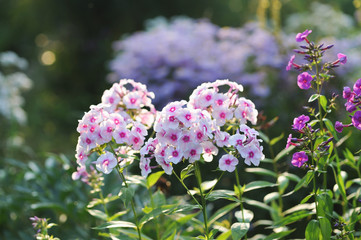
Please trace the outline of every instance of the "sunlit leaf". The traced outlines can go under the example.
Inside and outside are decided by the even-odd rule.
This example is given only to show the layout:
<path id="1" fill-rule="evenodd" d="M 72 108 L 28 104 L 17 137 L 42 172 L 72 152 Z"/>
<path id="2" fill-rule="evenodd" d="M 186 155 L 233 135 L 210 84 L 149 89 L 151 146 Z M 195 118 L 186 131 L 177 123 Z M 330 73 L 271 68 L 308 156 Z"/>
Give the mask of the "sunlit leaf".
<path id="1" fill-rule="evenodd" d="M 305 234 L 306 240 L 319 240 L 319 236 L 320 232 L 319 222 L 316 220 L 311 220 L 308 224 L 306 228 Z"/>
<path id="2" fill-rule="evenodd" d="M 235 240 L 239 240 L 244 236 L 245 236 L 249 229 L 250 225 L 249 223 L 234 223 L 231 227 L 232 235 L 232 239 Z"/>
<path id="3" fill-rule="evenodd" d="M 262 168 L 258 168 L 257 167 L 253 168 L 246 168 L 245 171 L 250 173 L 259 174 L 257 175 L 271 176 L 276 178 L 277 176 L 278 175 L 274 172 L 270 170 Z"/>
<path id="4" fill-rule="evenodd" d="M 152 187 L 164 173 L 164 171 L 159 171 L 154 173 L 153 173 L 148 176 L 147 181 L 147 187 L 148 189 Z"/>

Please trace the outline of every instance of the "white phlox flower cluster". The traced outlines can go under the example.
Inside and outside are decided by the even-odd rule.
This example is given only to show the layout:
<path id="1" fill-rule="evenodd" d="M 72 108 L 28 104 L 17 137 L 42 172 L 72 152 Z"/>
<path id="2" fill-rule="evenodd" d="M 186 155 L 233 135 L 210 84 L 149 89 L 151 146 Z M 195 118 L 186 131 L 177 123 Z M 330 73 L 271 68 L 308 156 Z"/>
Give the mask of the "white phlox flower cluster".
<path id="1" fill-rule="evenodd" d="M 77 179 L 83 176 L 86 169 L 86 161 L 91 153 L 96 152 L 100 155 L 94 163 L 98 171 L 108 174 L 119 164 L 123 167 L 131 162 L 132 158 L 123 159 L 114 155 L 113 151 L 106 151 L 107 143 L 111 144 L 117 156 L 121 156 L 122 154 L 133 155 L 135 151 L 139 150 L 144 143 L 145 137 L 148 133 L 147 129 L 151 127 L 155 118 L 155 109 L 151 102 L 151 98 L 154 98 L 154 94 L 147 91 L 146 86 L 128 79 L 124 79 L 117 83 L 113 84 L 111 88 L 105 91 L 101 99 L 101 104 L 90 106 L 90 111 L 86 112 L 83 117 L 79 122 L 77 130 L 80 134 L 76 150 L 76 157 L 80 172 L 75 172 L 72 179 Z M 131 86 L 133 90 L 128 90 L 127 86 Z"/>
<path id="2" fill-rule="evenodd" d="M 239 97 L 239 93 L 243 91 L 243 86 L 227 80 L 218 80 L 212 83 L 204 83 L 194 90 L 188 102 L 184 100 L 170 103 L 164 107 L 162 111 L 157 115 L 154 126 L 156 134 L 155 138 L 149 139 L 141 149 L 140 167 L 143 176 L 147 176 L 151 171 L 150 163 L 153 158 L 164 169 L 165 173 L 170 175 L 173 169 L 172 165 L 177 164 L 183 160 L 188 160 L 189 164 L 202 159 L 206 162 L 211 162 L 215 156 L 217 156 L 220 148 L 226 148 L 229 153 L 221 157 L 219 161 L 219 170 L 233 172 L 238 162 L 237 156 L 241 156 L 244 160 L 245 164 L 258 166 L 260 162 L 264 157 L 262 152 L 263 148 L 260 144 L 261 140 L 256 137 L 260 134 L 246 125 L 248 121 L 256 125 L 258 112 L 255 108 L 253 102 L 243 97 Z M 226 131 L 228 126 L 232 126 L 231 131 Z M 228 91 L 223 92 L 224 88 Z"/>

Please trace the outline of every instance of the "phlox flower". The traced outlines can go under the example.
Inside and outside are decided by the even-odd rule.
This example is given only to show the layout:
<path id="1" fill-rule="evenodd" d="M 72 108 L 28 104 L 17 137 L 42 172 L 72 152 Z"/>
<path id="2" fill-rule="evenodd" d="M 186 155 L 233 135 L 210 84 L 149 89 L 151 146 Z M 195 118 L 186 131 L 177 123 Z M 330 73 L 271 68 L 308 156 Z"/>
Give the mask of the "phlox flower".
<path id="1" fill-rule="evenodd" d="M 178 144 L 179 148 L 182 149 L 186 149 L 190 146 L 188 145 L 194 141 L 194 137 L 191 131 L 187 130 L 183 130 L 179 139 Z"/>
<path id="2" fill-rule="evenodd" d="M 361 78 L 357 80 L 353 86 L 353 90 L 354 92 L 357 96 L 361 96 Z"/>
<path id="3" fill-rule="evenodd" d="M 263 160 L 265 156 L 264 156 L 262 152 L 263 148 L 262 146 L 258 146 L 258 141 L 254 140 L 253 141 L 242 148 L 240 152 L 241 156 L 245 159 L 245 164 L 250 165 L 251 165 L 251 163 L 256 166 L 258 166 L 261 160 Z"/>
<path id="4" fill-rule="evenodd" d="M 88 132 L 81 134 L 80 137 L 81 141 L 80 142 L 81 145 L 87 152 L 91 150 L 97 146 L 96 141 L 96 136 Z"/>
<path id="5" fill-rule="evenodd" d="M 361 130 L 361 111 L 356 111 L 354 115 L 353 115 L 351 119 L 352 123 L 356 129 L 357 128 L 359 130 Z"/>
<path id="6" fill-rule="evenodd" d="M 337 54 L 338 60 L 341 64 L 346 64 L 347 62 L 347 56 L 341 53 L 339 53 Z"/>
<path id="7" fill-rule="evenodd" d="M 300 131 L 305 127 L 307 122 L 310 120 L 309 116 L 302 115 L 296 118 L 294 118 L 293 124 L 292 126 L 294 130 L 296 130 Z"/>
<path id="8" fill-rule="evenodd" d="M 144 138 L 143 136 L 139 136 L 139 134 L 133 133 L 131 132 L 129 137 L 130 141 L 129 143 L 133 146 L 134 150 L 140 150 L 140 149 L 144 143 Z"/>
<path id="9" fill-rule="evenodd" d="M 229 141 L 230 137 L 230 134 L 227 132 L 223 132 L 219 130 L 216 130 L 215 135 L 216 145 L 219 147 L 225 147 L 223 146 L 229 147 L 230 145 Z"/>
<path id="10" fill-rule="evenodd" d="M 117 144 L 121 144 L 126 143 L 128 144 L 130 141 L 130 136 L 131 134 L 129 129 L 121 127 L 117 127 L 113 133 L 112 135 L 115 140 Z"/>
<path id="11" fill-rule="evenodd" d="M 131 130 L 132 134 L 138 134 L 139 136 L 140 137 L 145 136 L 149 133 L 148 132 L 145 126 L 142 124 L 138 122 L 134 122 L 132 127 Z"/>
<path id="12" fill-rule="evenodd" d="M 153 154 L 155 150 L 156 146 L 158 142 L 158 140 L 153 138 L 149 138 L 147 141 L 140 150 L 140 155 L 144 157 L 145 155 L 149 154 Z"/>
<path id="13" fill-rule="evenodd" d="M 226 95 L 218 93 L 217 92 L 214 96 L 214 101 L 213 108 L 215 109 L 220 108 L 229 107 L 229 97 L 226 96 Z"/>
<path id="14" fill-rule="evenodd" d="M 195 121 L 197 117 L 195 111 L 187 108 L 182 108 L 177 111 L 176 116 L 182 124 L 186 127 L 191 127 L 192 125 Z"/>
<path id="15" fill-rule="evenodd" d="M 304 72 L 300 74 L 299 74 L 297 78 L 297 83 L 300 88 L 306 90 L 310 88 L 311 86 L 311 82 L 313 79 L 313 78 L 308 72 Z"/>
<path id="16" fill-rule="evenodd" d="M 184 152 L 184 157 L 188 159 L 189 163 L 192 163 L 200 159 L 201 153 L 202 155 L 203 150 L 202 146 L 200 144 L 192 143 L 190 144 L 189 144 L 187 149 Z"/>
<path id="17" fill-rule="evenodd" d="M 238 133 L 235 134 L 229 137 L 229 143 L 234 147 L 240 152 L 243 147 L 243 145 L 246 140 L 246 136 Z"/>
<path id="18" fill-rule="evenodd" d="M 140 160 L 139 167 L 141 170 L 141 174 L 143 177 L 147 177 L 148 175 L 151 171 L 150 163 L 150 159 L 148 158 L 144 158 Z"/>
<path id="19" fill-rule="evenodd" d="M 105 174 L 109 174 L 112 170 L 115 166 L 116 167 L 118 162 L 116 158 L 113 153 L 109 152 L 106 151 L 104 154 L 100 155 L 96 162 L 92 162 L 97 165 L 96 166 L 97 170 L 102 172 Z"/>
<path id="20" fill-rule="evenodd" d="M 83 178 L 86 179 L 89 175 L 90 174 L 86 171 L 86 167 L 84 166 L 78 166 L 76 171 L 72 173 L 72 178 L 73 180 L 77 180 L 81 178 L 82 180 Z"/>
<path id="21" fill-rule="evenodd" d="M 238 99 L 237 103 L 238 105 L 234 113 L 235 118 L 239 119 L 241 125 L 242 124 L 246 124 L 248 119 L 254 126 L 257 122 L 257 119 L 258 111 L 257 111 L 253 102 L 245 98 L 242 97 Z"/>
<path id="22" fill-rule="evenodd" d="M 343 126 L 342 122 L 336 121 L 335 124 L 335 130 L 340 133 L 343 131 L 344 125 Z"/>
<path id="23" fill-rule="evenodd" d="M 165 135 L 164 138 L 166 142 L 167 140 L 167 144 L 172 144 L 173 146 L 177 146 L 178 144 L 178 140 L 180 139 L 181 135 L 181 130 L 177 129 L 178 130 L 174 129 L 171 129 L 167 130 Z"/>
<path id="24" fill-rule="evenodd" d="M 286 69 L 287 71 L 291 70 L 295 57 L 295 55 L 292 55 L 287 65 Z"/>
<path id="25" fill-rule="evenodd" d="M 119 103 L 121 99 L 118 93 L 113 90 L 113 88 L 105 90 L 101 98 L 103 104 L 109 104 L 110 111 L 114 111 Z"/>
<path id="26" fill-rule="evenodd" d="M 171 164 L 172 163 L 170 163 L 166 161 L 165 162 L 165 158 L 156 158 L 157 163 L 159 164 L 167 175 L 171 175 L 173 170 L 173 168 Z"/>
<path id="27" fill-rule="evenodd" d="M 172 146 L 168 146 L 165 151 L 165 159 L 167 162 L 171 162 L 175 164 L 179 163 L 182 160 L 183 156 L 183 152 L 182 152 L 178 149 Z"/>
<path id="28" fill-rule="evenodd" d="M 112 139 L 113 132 L 116 126 L 112 120 L 108 119 L 108 120 L 101 122 L 100 127 L 100 134 L 104 141 L 107 142 L 111 141 Z"/>
<path id="29" fill-rule="evenodd" d="M 109 119 L 113 121 L 113 122 L 116 126 L 120 125 L 123 126 L 125 125 L 125 121 L 123 117 L 118 113 L 116 112 L 114 112 L 109 115 Z"/>
<path id="30" fill-rule="evenodd" d="M 214 90 L 209 89 L 202 91 L 199 95 L 199 100 L 198 105 L 203 108 L 208 106 L 213 105 L 214 101 L 215 94 Z"/>
<path id="31" fill-rule="evenodd" d="M 346 99 L 350 99 L 352 95 L 352 93 L 350 87 L 347 87 L 347 86 L 343 88 L 343 98 Z"/>
<path id="32" fill-rule="evenodd" d="M 206 162 L 211 162 L 213 159 L 213 155 L 215 155 L 215 157 L 218 153 L 218 149 L 217 147 L 213 145 L 213 143 L 209 141 L 205 141 L 207 142 L 202 142 L 201 145 L 203 148 L 203 157 Z"/>
<path id="33" fill-rule="evenodd" d="M 76 148 L 76 152 L 75 156 L 77 160 L 77 164 L 82 166 L 85 165 L 85 162 L 88 158 L 88 156 L 85 149 L 78 143 L 77 147 Z"/>
<path id="34" fill-rule="evenodd" d="M 130 92 L 123 97 L 123 101 L 126 106 L 126 108 L 131 109 L 137 109 L 141 107 L 141 97 L 139 92 Z"/>
<path id="35" fill-rule="evenodd" d="M 219 169 L 223 171 L 233 172 L 238 164 L 238 159 L 233 156 L 234 155 L 228 154 L 224 154 L 219 160 Z"/>
<path id="36" fill-rule="evenodd" d="M 297 152 L 293 154 L 292 160 L 291 162 L 293 166 L 294 164 L 294 166 L 299 168 L 300 167 L 306 162 L 308 161 L 308 157 L 306 153 L 303 151 L 299 152 Z"/>
<path id="37" fill-rule="evenodd" d="M 229 108 L 223 107 L 221 109 L 221 107 L 213 110 L 212 115 L 215 120 L 216 120 L 216 124 L 219 126 L 223 126 L 226 122 L 228 120 L 232 119 L 233 117 L 233 113 Z"/>
<path id="38" fill-rule="evenodd" d="M 312 34 L 312 30 L 307 30 L 307 29 L 302 33 L 298 33 L 296 36 L 296 41 L 299 42 L 303 42 L 301 41 L 305 40 L 307 41 L 307 37 L 311 32 Z"/>

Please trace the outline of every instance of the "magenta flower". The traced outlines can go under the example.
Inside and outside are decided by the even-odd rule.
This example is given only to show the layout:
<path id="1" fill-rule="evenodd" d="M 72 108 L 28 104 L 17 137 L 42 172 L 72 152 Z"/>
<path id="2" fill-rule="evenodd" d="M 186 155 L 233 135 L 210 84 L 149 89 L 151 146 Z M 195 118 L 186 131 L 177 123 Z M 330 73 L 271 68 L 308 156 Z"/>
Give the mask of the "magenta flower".
<path id="1" fill-rule="evenodd" d="M 348 86 L 344 87 L 343 92 L 343 98 L 345 99 L 349 99 L 352 95 L 352 93 L 350 87 L 346 87 Z"/>
<path id="2" fill-rule="evenodd" d="M 286 68 L 286 72 L 287 71 L 291 70 L 291 68 L 294 63 L 295 55 L 292 55 L 290 59 Z"/>
<path id="3" fill-rule="evenodd" d="M 294 166 L 299 168 L 300 167 L 306 162 L 308 161 L 308 157 L 306 153 L 303 151 L 299 152 L 297 152 L 293 154 L 292 160 L 291 162 L 293 166 L 294 164 Z"/>
<path id="4" fill-rule="evenodd" d="M 338 60 L 341 64 L 346 64 L 347 60 L 347 56 L 341 53 L 339 53 L 337 54 Z"/>
<path id="5" fill-rule="evenodd" d="M 312 34 L 312 30 L 307 30 L 307 29 L 302 33 L 298 33 L 296 36 L 296 41 L 299 42 L 303 42 L 301 41 L 305 40 L 307 41 L 307 37 L 311 32 Z"/>
<path id="6" fill-rule="evenodd" d="M 233 172 L 238 164 L 238 159 L 233 156 L 234 155 L 226 154 L 221 157 L 219 161 L 219 166 L 220 170 L 224 171 Z"/>
<path id="7" fill-rule="evenodd" d="M 343 131 L 344 124 L 343 126 L 342 122 L 336 121 L 335 124 L 335 130 L 340 133 Z"/>
<path id="8" fill-rule="evenodd" d="M 361 130 L 361 111 L 356 111 L 351 120 L 353 125 L 359 130 Z"/>
<path id="9" fill-rule="evenodd" d="M 313 78 L 308 72 L 304 72 L 300 74 L 299 74 L 297 78 L 297 83 L 300 88 L 306 90 L 310 88 L 311 86 L 311 82 Z"/>
<path id="10" fill-rule="evenodd" d="M 309 116 L 302 115 L 300 116 L 296 118 L 295 117 L 293 122 L 294 124 L 292 126 L 294 130 L 298 130 L 299 131 L 303 129 L 306 125 L 306 123 L 310 120 Z"/>
<path id="11" fill-rule="evenodd" d="M 361 78 L 357 80 L 354 85 L 353 88 L 354 93 L 358 96 L 361 96 Z"/>

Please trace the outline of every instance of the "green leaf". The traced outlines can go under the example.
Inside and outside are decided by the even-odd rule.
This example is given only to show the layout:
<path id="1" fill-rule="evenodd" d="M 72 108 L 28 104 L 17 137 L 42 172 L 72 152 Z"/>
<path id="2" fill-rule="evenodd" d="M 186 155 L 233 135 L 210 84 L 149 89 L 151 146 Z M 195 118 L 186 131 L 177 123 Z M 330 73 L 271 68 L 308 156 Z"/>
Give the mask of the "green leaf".
<path id="1" fill-rule="evenodd" d="M 312 102 L 319 98 L 321 96 L 318 94 L 314 94 L 309 98 L 308 102 Z"/>
<path id="2" fill-rule="evenodd" d="M 332 216 L 333 209 L 333 205 L 331 197 L 326 193 L 322 193 L 318 195 L 317 195 L 316 199 L 317 203 L 317 208 L 318 216 L 327 217 L 328 219 L 331 215 Z"/>
<path id="3" fill-rule="evenodd" d="M 210 189 L 215 186 L 216 182 L 217 184 L 217 179 L 215 179 L 211 181 L 206 181 L 201 183 L 201 187 L 204 192 Z"/>
<path id="4" fill-rule="evenodd" d="M 111 221 L 121 216 L 122 216 L 128 212 L 129 211 L 122 211 L 118 212 L 112 215 L 109 219 L 109 221 Z"/>
<path id="5" fill-rule="evenodd" d="M 232 235 L 232 239 L 235 240 L 239 240 L 244 236 L 245 236 L 248 231 L 250 227 L 250 224 L 248 223 L 233 223 L 231 227 Z"/>
<path id="6" fill-rule="evenodd" d="M 189 164 L 187 167 L 182 170 L 180 176 L 181 180 L 183 180 L 192 175 L 191 173 L 194 171 L 194 164 Z"/>
<path id="7" fill-rule="evenodd" d="M 284 226 L 302 219 L 307 217 L 313 215 L 314 213 L 310 211 L 301 210 L 301 211 L 296 212 L 287 216 L 280 220 L 281 221 L 276 222 L 274 226 L 277 227 Z"/>
<path id="8" fill-rule="evenodd" d="M 270 170 L 262 168 L 258 168 L 257 167 L 253 168 L 246 168 L 245 170 L 246 172 L 258 174 L 258 175 L 271 176 L 276 178 L 277 176 L 278 175 L 274 172 Z"/>
<path id="9" fill-rule="evenodd" d="M 247 184 L 244 192 L 252 191 L 253 190 L 262 188 L 271 187 L 277 186 L 277 184 L 266 181 L 253 181 L 255 182 L 251 182 Z"/>
<path id="10" fill-rule="evenodd" d="M 111 221 L 106 223 L 105 223 L 97 227 L 92 228 L 98 230 L 102 229 L 117 228 L 132 228 L 136 229 L 136 225 L 134 223 L 125 221 Z"/>
<path id="11" fill-rule="evenodd" d="M 229 231 L 224 232 L 217 237 L 216 240 L 226 240 L 230 237 L 232 233 L 230 229 Z"/>
<path id="12" fill-rule="evenodd" d="M 282 239 L 296 230 L 297 229 L 292 229 L 292 230 L 277 232 L 278 233 L 273 233 L 265 238 L 263 238 L 263 240 L 267 240 Z"/>
<path id="13" fill-rule="evenodd" d="M 235 212 L 235 217 L 237 218 L 238 222 L 246 222 L 250 223 L 252 220 L 254 216 L 253 212 L 249 210 L 245 209 L 243 209 L 243 214 L 242 211 L 239 211 Z"/>
<path id="14" fill-rule="evenodd" d="M 316 220 L 311 220 L 308 224 L 306 228 L 305 234 L 306 240 L 319 240 L 319 236 L 320 232 L 319 222 Z"/>
<path id="15" fill-rule="evenodd" d="M 287 177 L 280 175 L 282 176 L 279 176 L 277 181 L 279 185 L 279 190 L 280 194 L 283 194 L 287 187 L 288 187 L 289 183 L 289 179 Z"/>
<path id="16" fill-rule="evenodd" d="M 279 198 L 280 194 L 279 196 L 279 192 L 272 192 L 268 194 L 264 197 L 264 202 L 267 203 L 268 203 L 275 200 Z"/>
<path id="17" fill-rule="evenodd" d="M 249 205 L 263 209 L 267 211 L 272 211 L 272 207 L 271 207 L 266 204 L 262 202 L 251 199 L 250 199 L 243 197 L 242 198 L 243 202 Z"/>
<path id="18" fill-rule="evenodd" d="M 323 121 L 325 124 L 327 128 L 331 133 L 336 140 L 338 141 L 339 139 L 337 135 L 337 133 L 332 122 L 329 119 L 325 118 L 324 117 Z"/>
<path id="19" fill-rule="evenodd" d="M 294 174 L 286 172 L 285 172 L 281 174 L 283 175 L 281 176 L 284 176 L 288 178 L 289 180 L 297 182 L 301 181 L 301 178 Z"/>
<path id="20" fill-rule="evenodd" d="M 332 227 L 330 221 L 326 218 L 319 218 L 319 223 L 323 239 L 331 239 Z"/>
<path id="21" fill-rule="evenodd" d="M 282 150 L 282 151 L 278 153 L 274 159 L 275 162 L 279 161 L 280 159 L 290 152 L 294 150 L 295 146 L 289 146 L 286 150 L 286 148 Z"/>
<path id="22" fill-rule="evenodd" d="M 308 186 L 309 182 L 310 183 L 314 176 L 314 174 L 312 170 L 309 170 L 307 173 L 296 186 L 295 185 L 294 192 L 295 192 L 301 188 L 301 187 Z"/>
<path id="23" fill-rule="evenodd" d="M 274 138 L 270 141 L 269 145 L 272 146 L 278 142 L 282 139 L 284 138 L 284 133 L 283 133 L 279 136 Z"/>
<path id="24" fill-rule="evenodd" d="M 95 217 L 106 221 L 107 219 L 107 215 L 103 212 L 99 210 L 93 209 L 87 209 L 88 213 L 93 216 Z"/>
<path id="25" fill-rule="evenodd" d="M 133 196 L 134 196 L 135 190 L 133 188 L 123 187 L 122 187 L 118 195 L 121 200 L 122 200 L 125 205 L 131 201 Z"/>
<path id="26" fill-rule="evenodd" d="M 227 214 L 227 213 L 231 211 L 235 208 L 241 204 L 237 202 L 236 203 L 232 203 L 225 206 L 218 210 L 209 218 L 208 225 L 210 226 L 216 221 L 220 218 Z"/>
<path id="27" fill-rule="evenodd" d="M 198 211 L 198 212 L 191 214 L 187 214 L 182 217 L 181 217 L 177 219 L 176 218 L 176 222 L 182 225 L 186 224 L 188 222 L 193 218 L 197 216 L 202 211 Z"/>
<path id="28" fill-rule="evenodd" d="M 148 189 L 152 187 L 164 173 L 164 171 L 159 171 L 154 173 L 153 173 L 148 176 L 147 181 L 147 187 Z"/>
<path id="29" fill-rule="evenodd" d="M 226 190 L 215 190 L 206 196 L 206 200 L 210 201 L 214 201 L 220 199 L 225 199 L 233 201 L 237 201 L 238 199 L 233 195 L 235 195 L 234 191 Z"/>
<path id="30" fill-rule="evenodd" d="M 327 111 L 327 100 L 325 96 L 324 95 L 320 95 L 320 104 L 325 112 Z"/>
<path id="31" fill-rule="evenodd" d="M 301 202 L 300 204 L 304 204 L 305 203 L 313 196 L 315 195 L 313 194 L 309 194 L 311 195 L 306 196 Z"/>

